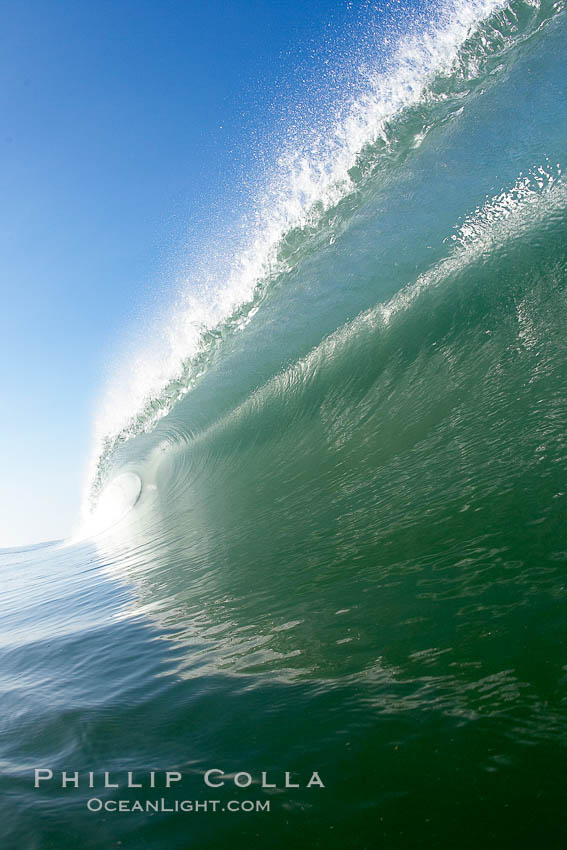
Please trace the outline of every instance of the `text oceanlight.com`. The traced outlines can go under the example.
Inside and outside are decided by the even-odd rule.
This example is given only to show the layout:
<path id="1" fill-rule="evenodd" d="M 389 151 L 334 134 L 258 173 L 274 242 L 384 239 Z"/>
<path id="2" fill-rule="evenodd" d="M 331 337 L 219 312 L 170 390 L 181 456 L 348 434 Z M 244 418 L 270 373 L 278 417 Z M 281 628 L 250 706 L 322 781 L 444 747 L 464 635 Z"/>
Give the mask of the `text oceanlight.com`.
<path id="1" fill-rule="evenodd" d="M 143 801 L 122 799 L 118 800 L 102 800 L 98 798 L 90 798 L 86 804 L 88 810 L 92 812 L 152 813 L 177 812 L 189 813 L 230 812 L 270 812 L 270 800 L 230 800 L 224 803 L 219 800 L 179 800 L 167 801 L 163 798 L 156 800 L 147 800 Z"/>

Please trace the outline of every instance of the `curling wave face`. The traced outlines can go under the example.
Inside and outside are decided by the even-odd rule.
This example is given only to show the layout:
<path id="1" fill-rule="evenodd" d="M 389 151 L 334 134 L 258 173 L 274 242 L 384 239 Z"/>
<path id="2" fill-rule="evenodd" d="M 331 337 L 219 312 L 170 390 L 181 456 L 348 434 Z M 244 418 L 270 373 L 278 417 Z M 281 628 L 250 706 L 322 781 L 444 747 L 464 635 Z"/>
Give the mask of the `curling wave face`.
<path id="1" fill-rule="evenodd" d="M 232 257 L 204 255 L 172 312 L 158 329 L 154 344 L 127 358 L 110 384 L 97 422 L 95 449 L 88 486 L 87 509 L 92 508 L 114 462 L 114 450 L 141 432 L 148 433 L 201 379 L 213 361 L 222 356 L 228 339 L 246 327 L 262 306 L 260 322 L 268 311 L 263 304 L 277 286 L 294 287 L 295 275 L 302 276 L 303 263 L 356 226 L 354 222 L 369 214 L 368 233 L 375 231 L 377 219 L 384 217 L 378 232 L 383 254 L 392 262 L 396 252 L 410 257 L 409 245 L 423 237 L 415 211 L 404 225 L 407 241 L 391 241 L 397 203 L 397 181 L 410 176 L 402 167 L 406 160 L 412 161 L 427 135 L 460 118 L 464 108 L 502 77 L 525 42 L 534 39 L 561 11 L 563 3 L 515 2 L 506 5 L 496 0 L 457 0 L 438 6 L 428 19 L 418 17 L 395 27 L 389 35 L 394 45 L 390 54 L 381 57 L 378 71 L 368 61 L 358 85 L 362 93 L 336 106 L 336 120 L 328 126 L 308 126 L 297 132 L 279 157 L 272 179 L 259 190 L 255 205 L 242 224 L 245 237 L 223 238 L 231 247 Z M 318 281 L 319 295 L 342 302 L 327 324 L 318 326 L 323 335 L 361 306 L 335 279 L 327 285 L 324 279 Z M 400 274 L 384 285 L 404 285 Z M 412 255 L 417 268 L 430 258 Z M 368 202 L 376 204 L 378 194 L 382 206 L 368 209 Z M 312 310 L 309 300 L 295 308 Z M 279 321 L 289 322 L 289 310 L 281 307 L 286 315 Z M 466 212 L 468 199 L 461 196 L 460 202 Z M 427 203 L 436 208 L 434 195 Z M 369 295 L 381 296 L 376 287 Z M 528 159 L 525 169 L 537 163 Z M 365 254 L 370 263 L 378 257 Z"/>
<path id="2" fill-rule="evenodd" d="M 567 188 L 562 172 L 567 122 L 560 108 L 565 74 L 552 64 L 566 25 L 560 4 L 514 2 L 497 8 L 476 4 L 421 40 L 403 39 L 386 77 L 372 81 L 372 94 L 351 105 L 346 127 L 355 122 L 358 148 L 329 160 L 336 170 L 319 194 L 305 195 L 299 225 L 280 238 L 270 274 L 250 288 L 250 298 L 214 329 L 202 329 L 197 353 L 104 444 L 91 492 L 98 546 L 117 570 L 133 581 L 156 617 L 162 607 L 168 625 L 171 594 L 189 619 L 188 635 L 210 613 L 215 642 L 203 644 L 204 655 L 222 666 L 313 676 L 360 672 L 375 662 L 373 633 L 344 653 L 343 620 L 336 619 L 337 599 L 354 597 L 346 608 L 369 623 L 381 602 L 385 578 L 400 573 L 417 545 L 422 559 L 433 558 L 446 532 L 465 549 L 490 539 L 488 517 L 512 528 L 523 497 L 555 515 L 561 475 L 564 364 L 562 338 Z M 107 515 L 128 476 L 142 483 L 122 523 Z M 133 567 L 125 556 L 125 537 L 137 543 Z M 231 600 L 219 622 L 218 595 Z M 249 655 L 249 640 L 271 647 Z M 217 636 L 230 623 L 228 644 Z M 316 600 L 318 627 L 314 633 L 312 606 Z M 515 550 L 525 532 L 514 529 Z M 473 581 L 463 566 L 458 581 Z M 168 588 L 163 607 L 157 587 Z"/>
<path id="3" fill-rule="evenodd" d="M 143 495 L 113 535 L 96 539 L 110 562 L 137 585 L 141 601 L 150 599 L 154 617 L 162 607 L 168 625 L 172 588 L 176 615 L 184 609 L 192 632 L 197 615 L 200 641 L 208 634 L 207 611 L 216 640 L 203 644 L 204 656 L 222 666 L 310 676 L 360 672 L 375 662 L 373 631 L 345 652 L 350 633 L 335 616 L 339 597 L 366 622 L 372 622 L 388 578 L 403 571 L 417 545 L 421 559 L 433 558 L 449 528 L 452 547 L 484 551 L 493 515 L 499 528 L 513 522 L 523 498 L 555 515 L 561 475 L 564 362 L 562 341 L 567 187 L 562 172 L 567 123 L 560 106 L 565 79 L 554 52 L 566 30 L 560 3 L 459 6 L 442 27 L 401 40 L 386 76 L 373 79 L 368 93 L 350 106 L 339 147 L 313 166 L 290 229 L 271 244 L 270 274 L 250 277 L 249 297 L 213 328 L 201 328 L 197 352 L 104 443 L 91 491 L 92 502 L 115 491 L 116 476 L 139 476 Z M 124 532 L 137 542 L 133 568 L 124 557 Z M 464 587 L 477 576 L 476 558 L 458 573 Z M 292 187 L 276 214 L 299 196 Z M 230 600 L 219 620 L 218 595 Z M 250 654 L 250 641 L 270 647 Z M 514 528 L 514 550 L 525 533 Z M 157 587 L 169 589 L 163 607 Z M 319 627 L 312 631 L 315 600 Z M 228 643 L 217 635 L 229 628 Z"/>

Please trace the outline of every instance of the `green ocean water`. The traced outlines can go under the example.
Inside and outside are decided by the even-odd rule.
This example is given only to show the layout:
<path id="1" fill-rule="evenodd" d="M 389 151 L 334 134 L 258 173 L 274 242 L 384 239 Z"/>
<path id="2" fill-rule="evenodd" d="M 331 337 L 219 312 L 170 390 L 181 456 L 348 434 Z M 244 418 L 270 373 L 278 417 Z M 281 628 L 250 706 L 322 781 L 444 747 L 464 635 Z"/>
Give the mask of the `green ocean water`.
<path id="1" fill-rule="evenodd" d="M 246 848 L 412 849 L 564 847 L 567 822 L 567 536 L 567 373 L 566 369 L 567 187 L 561 169 L 567 158 L 567 19 L 563 2 L 513 2 L 479 9 L 449 63 L 433 66 L 418 96 L 407 96 L 357 153 L 346 183 L 331 203 L 317 198 L 309 215 L 280 240 L 272 270 L 222 322 L 203 331 L 199 347 L 170 380 L 103 439 L 90 490 L 95 522 L 71 541 L 0 553 L 3 587 L 0 605 L 0 849 L 15 850 Z M 160 811 L 114 811 L 119 801 L 159 801 Z M 212 788 L 203 782 L 207 770 L 223 771 L 225 785 Z M 42 780 L 34 789 L 34 769 L 53 772 Z M 165 789 L 166 770 L 183 774 Z M 399 70 L 375 85 L 390 89 Z M 182 800 L 192 801 L 194 811 L 174 811 Z M 78 778 L 62 788 L 62 770 Z M 451 26 L 436 36 L 449 44 Z M 474 5 L 454 6 L 461 16 Z"/>

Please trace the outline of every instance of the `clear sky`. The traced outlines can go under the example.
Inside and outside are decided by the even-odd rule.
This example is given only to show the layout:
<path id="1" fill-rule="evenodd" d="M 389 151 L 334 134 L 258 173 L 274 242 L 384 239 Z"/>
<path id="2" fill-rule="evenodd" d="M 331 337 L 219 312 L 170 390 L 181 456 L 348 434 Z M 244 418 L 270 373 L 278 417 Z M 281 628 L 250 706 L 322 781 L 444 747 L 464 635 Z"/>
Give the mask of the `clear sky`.
<path id="1" fill-rule="evenodd" d="M 66 536 L 77 516 L 96 407 L 114 352 L 139 313 L 166 296 L 175 264 L 183 254 L 185 239 L 207 230 L 208 216 L 238 201 L 238 181 L 254 161 L 285 111 L 281 104 L 293 101 L 294 86 L 321 63 L 320 49 L 329 49 L 328 34 L 347 30 L 356 10 L 344 0 L 208 0 L 17 0 L 0 3 L 0 150 L 0 231 L 2 308 L 0 318 L 2 415 L 0 513 L 0 547 Z"/>

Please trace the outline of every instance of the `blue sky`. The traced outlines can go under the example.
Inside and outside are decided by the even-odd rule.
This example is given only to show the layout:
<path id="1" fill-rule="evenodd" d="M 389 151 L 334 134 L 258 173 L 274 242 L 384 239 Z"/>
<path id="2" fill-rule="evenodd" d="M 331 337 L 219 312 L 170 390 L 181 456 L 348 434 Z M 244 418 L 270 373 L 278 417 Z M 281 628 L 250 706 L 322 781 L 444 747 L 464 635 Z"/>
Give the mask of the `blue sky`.
<path id="1" fill-rule="evenodd" d="M 2 372 L 2 417 L 0 515 L 0 547 L 61 537 L 69 532 L 77 515 L 96 406 L 114 355 L 138 315 L 167 298 L 187 241 L 206 235 L 210 217 L 232 216 L 242 201 L 242 176 L 252 171 L 278 131 L 305 80 L 322 72 L 323 59 L 341 45 L 363 7 L 341 0 L 261 0 L 203 3 L 175 0 L 20 0 L 0 4 L 0 149 L 0 231 L 2 290 L 0 337 Z"/>

